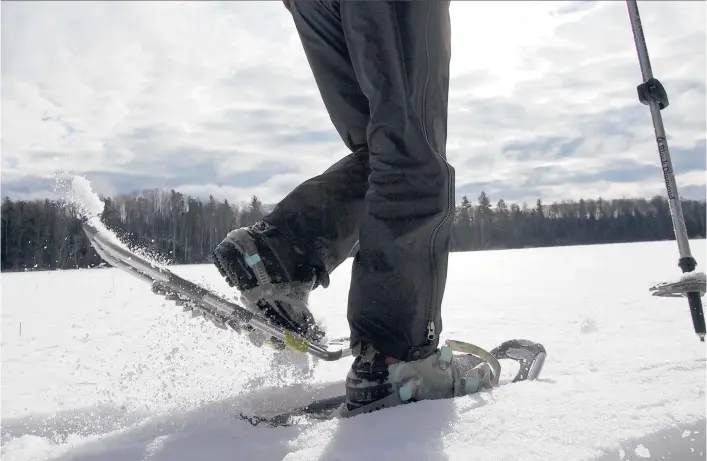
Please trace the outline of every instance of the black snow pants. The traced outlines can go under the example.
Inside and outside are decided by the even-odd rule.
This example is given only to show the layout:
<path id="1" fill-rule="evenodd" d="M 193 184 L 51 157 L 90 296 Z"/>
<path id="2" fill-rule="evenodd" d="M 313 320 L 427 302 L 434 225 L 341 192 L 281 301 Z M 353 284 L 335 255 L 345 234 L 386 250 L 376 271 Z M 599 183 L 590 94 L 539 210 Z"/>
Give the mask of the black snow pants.
<path id="1" fill-rule="evenodd" d="M 354 257 L 348 304 L 348 318 L 354 355 L 362 344 L 370 344 L 384 355 L 406 361 L 424 358 L 437 348 L 442 327 L 441 305 L 446 282 L 454 208 L 454 169 L 446 160 L 447 117 L 450 53 L 449 2 L 437 0 L 405 1 L 335 1 L 291 0 L 290 9 L 310 66 L 333 125 L 352 153 L 290 192 L 265 219 L 303 249 L 329 273 L 345 260 L 358 241 L 359 247 Z"/>

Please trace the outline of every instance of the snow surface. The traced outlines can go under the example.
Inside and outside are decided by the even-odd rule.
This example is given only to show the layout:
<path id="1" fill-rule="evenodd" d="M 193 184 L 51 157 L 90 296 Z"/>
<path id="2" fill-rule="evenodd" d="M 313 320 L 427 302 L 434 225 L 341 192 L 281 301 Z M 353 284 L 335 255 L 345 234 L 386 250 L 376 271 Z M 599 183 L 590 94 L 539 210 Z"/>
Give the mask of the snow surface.
<path id="1" fill-rule="evenodd" d="M 509 338 L 527 338 L 545 343 L 549 355 L 539 381 L 507 385 L 482 394 L 452 400 L 422 402 L 359 417 L 280 428 L 253 427 L 238 417 L 241 412 L 273 411 L 318 396 L 337 395 L 351 360 L 311 363 L 305 357 L 254 348 L 232 331 L 223 331 L 152 294 L 148 285 L 113 268 L 2 274 L 2 460 L 124 461 L 317 460 L 582 460 L 705 459 L 705 346 L 694 334 L 686 299 L 652 298 L 647 287 L 678 275 L 676 242 L 645 243 L 462 253 L 452 253 L 444 309 L 444 337 L 469 341 L 489 349 Z M 335 337 L 348 334 L 345 311 L 351 260 L 332 275 L 331 287 L 313 292 L 312 309 Z M 211 265 L 177 266 L 174 271 L 227 292 L 228 288 Z M 705 240 L 696 240 L 691 247 L 700 264 L 705 264 Z"/>

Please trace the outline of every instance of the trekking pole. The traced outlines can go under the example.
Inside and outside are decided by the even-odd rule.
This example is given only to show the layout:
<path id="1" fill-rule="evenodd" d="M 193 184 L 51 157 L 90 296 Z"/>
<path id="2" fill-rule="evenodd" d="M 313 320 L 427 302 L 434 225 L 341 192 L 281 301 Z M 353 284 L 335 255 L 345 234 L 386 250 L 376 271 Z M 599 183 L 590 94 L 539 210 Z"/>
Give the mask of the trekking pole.
<path id="1" fill-rule="evenodd" d="M 653 75 L 636 0 L 627 0 L 627 6 L 642 75 L 644 82 L 637 87 L 639 101 L 650 108 L 656 140 L 668 198 L 674 232 L 680 255 L 678 265 L 684 273 L 693 272 L 697 264 L 691 253 L 681 203 L 675 178 L 665 131 L 660 111 L 669 105 L 667 94 L 662 84 Z M 688 299 L 694 329 L 701 341 L 705 342 L 705 324 L 700 291 L 682 292 Z"/>

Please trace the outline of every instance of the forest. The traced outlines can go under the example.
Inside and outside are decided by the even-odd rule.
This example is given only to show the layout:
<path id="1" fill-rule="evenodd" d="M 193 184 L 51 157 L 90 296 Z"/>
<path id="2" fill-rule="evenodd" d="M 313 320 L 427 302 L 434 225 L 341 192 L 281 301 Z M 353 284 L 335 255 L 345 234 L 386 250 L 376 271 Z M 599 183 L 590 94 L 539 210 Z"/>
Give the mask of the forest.
<path id="1" fill-rule="evenodd" d="M 502 198 L 493 205 L 491 199 L 484 191 L 473 202 L 464 196 L 456 208 L 453 237 L 453 251 L 463 251 L 665 240 L 674 239 L 669 203 L 659 195 L 651 199 L 591 199 L 544 204 L 539 200 L 532 206 L 506 203 Z M 212 249 L 233 228 L 250 225 L 267 212 L 267 207 L 254 195 L 248 203 L 236 204 L 210 197 L 207 201 L 173 191 L 152 190 L 113 198 L 101 197 L 105 203 L 103 222 L 129 244 L 139 246 L 175 264 L 208 263 Z M 5 197 L 2 203 L 1 251 L 2 271 L 47 270 L 94 267 L 102 263 L 83 233 L 72 203 L 51 200 L 15 200 Z M 706 201 L 682 200 L 686 227 L 690 238 L 705 238 Z"/>

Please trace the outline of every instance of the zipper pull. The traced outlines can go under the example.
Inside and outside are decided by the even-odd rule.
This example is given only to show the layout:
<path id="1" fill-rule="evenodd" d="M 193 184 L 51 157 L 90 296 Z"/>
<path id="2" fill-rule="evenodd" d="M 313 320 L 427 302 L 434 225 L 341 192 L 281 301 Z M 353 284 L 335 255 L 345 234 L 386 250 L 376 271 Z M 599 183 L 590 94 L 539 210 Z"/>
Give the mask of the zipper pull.
<path id="1" fill-rule="evenodd" d="M 430 342 L 434 341 L 436 337 L 434 320 L 427 323 L 427 340 Z"/>

